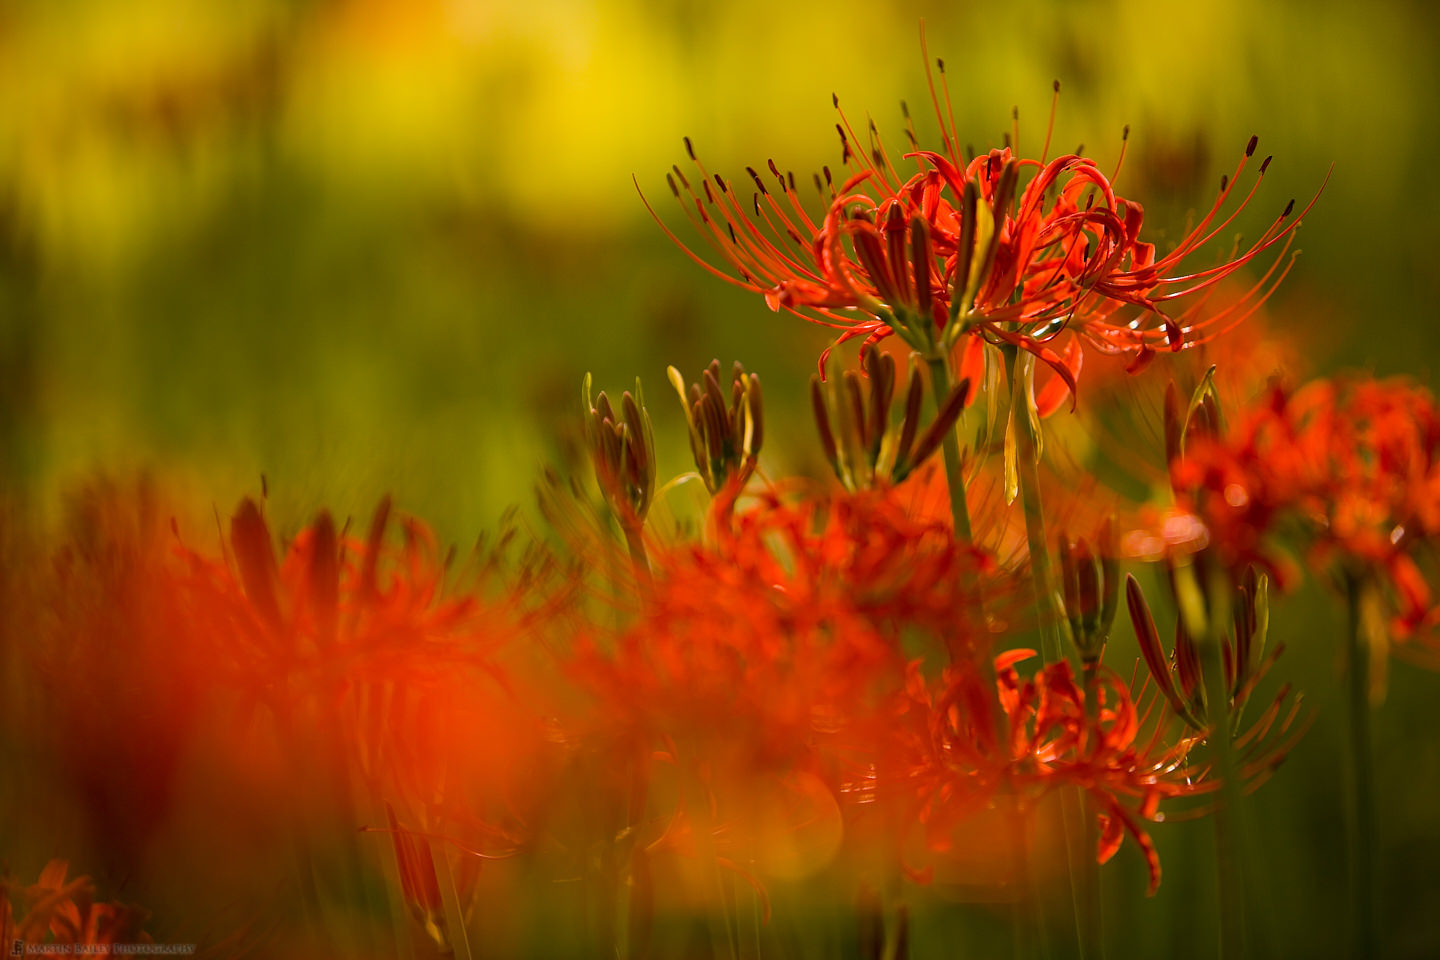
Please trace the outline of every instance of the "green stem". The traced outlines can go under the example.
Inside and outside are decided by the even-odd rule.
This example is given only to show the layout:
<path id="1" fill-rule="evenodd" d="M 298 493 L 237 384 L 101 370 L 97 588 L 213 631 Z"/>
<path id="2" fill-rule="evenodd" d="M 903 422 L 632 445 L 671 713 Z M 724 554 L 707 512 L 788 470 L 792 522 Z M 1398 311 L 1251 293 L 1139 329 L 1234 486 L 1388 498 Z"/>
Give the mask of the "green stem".
<path id="1" fill-rule="evenodd" d="M 651 568 L 643 538 L 643 523 L 630 524 L 622 522 L 622 526 L 634 569 L 637 576 L 642 583 L 649 583 L 651 576 Z"/>
<path id="2" fill-rule="evenodd" d="M 701 871 L 704 890 L 702 907 L 705 911 L 711 939 L 711 956 L 718 960 L 738 960 L 739 951 L 714 842 L 713 823 L 710 814 L 710 799 L 709 792 L 697 770 L 691 767 L 685 774 L 682 797 L 688 815 L 698 863 Z"/>
<path id="3" fill-rule="evenodd" d="M 1003 349 L 1011 388 L 1011 428 L 1016 430 L 1016 454 L 1018 483 L 1025 523 L 1035 604 L 1041 640 L 1042 659 L 1046 666 L 1063 660 L 1059 632 L 1060 612 L 1056 607 L 1038 472 L 1038 439 L 1035 435 L 1029 409 L 1030 386 L 1027 370 L 1021 366 L 1018 348 L 1006 345 Z M 1082 959 L 1092 956 L 1089 946 L 1098 940 L 1098 934 L 1090 929 L 1092 914 L 1085 908 L 1089 897 L 1083 890 L 1087 874 L 1087 852 L 1079 842 L 1086 835 L 1081 791 L 1068 789 L 1061 793 L 1061 808 L 1074 922 Z"/>
<path id="4" fill-rule="evenodd" d="M 941 443 L 956 539 L 967 543 L 972 541 L 972 529 L 966 496 L 961 457 L 956 431 L 951 429 Z M 942 407 L 951 390 L 951 383 L 946 359 L 942 354 L 927 358 L 937 411 Z"/>
<path id="5" fill-rule="evenodd" d="M 1373 752 L 1370 725 L 1370 641 L 1365 628 L 1366 582 L 1352 575 L 1347 584 L 1348 614 L 1347 654 L 1350 743 L 1351 761 L 1348 765 L 1350 802 L 1348 840 L 1351 869 L 1352 925 L 1352 956 L 1379 957 L 1378 929 L 1376 920 L 1375 875 L 1376 830 L 1375 825 Z"/>
<path id="6" fill-rule="evenodd" d="M 1017 795 L 1011 795 L 1013 807 L 1009 816 L 1013 862 L 1016 880 L 1015 899 L 1012 915 L 1012 932 L 1014 953 L 1017 958 L 1039 957 L 1043 960 L 1050 960 L 1053 955 L 1040 901 L 1030 864 L 1032 853 L 1028 840 L 1031 827 L 1031 817 Z"/>
<path id="7" fill-rule="evenodd" d="M 1208 619 L 1203 629 L 1191 633 L 1202 637 L 1200 650 L 1207 716 L 1211 729 L 1208 739 L 1215 758 L 1221 789 L 1213 819 L 1216 846 L 1218 891 L 1220 904 L 1220 956 L 1228 960 L 1243 956 L 1245 951 L 1244 876 L 1239 842 L 1242 791 L 1231 733 L 1230 696 L 1224 668 L 1223 651 L 1227 627 L 1231 620 L 1231 600 L 1233 587 L 1224 573 L 1217 572 L 1209 592 Z"/>
<path id="8" fill-rule="evenodd" d="M 1055 605 L 1052 575 L 1040 488 L 1037 457 L 1038 445 L 1028 408 L 1029 385 L 1019 362 L 1017 348 L 1008 345 L 1004 350 L 1011 387 L 1011 423 L 1016 432 L 1016 454 L 1019 488 L 1025 522 L 1033 588 L 1041 638 L 1042 657 L 1046 666 L 1062 659 L 1059 629 L 1060 614 Z"/>

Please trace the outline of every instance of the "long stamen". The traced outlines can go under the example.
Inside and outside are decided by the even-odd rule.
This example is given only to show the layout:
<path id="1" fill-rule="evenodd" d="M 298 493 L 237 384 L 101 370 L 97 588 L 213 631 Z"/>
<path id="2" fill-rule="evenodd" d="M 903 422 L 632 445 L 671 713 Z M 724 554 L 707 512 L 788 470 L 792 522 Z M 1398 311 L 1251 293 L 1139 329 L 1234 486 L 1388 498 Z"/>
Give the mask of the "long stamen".
<path id="1" fill-rule="evenodd" d="M 1045 139 L 1040 158 L 1042 163 L 1046 160 L 1051 141 L 1058 103 L 1060 88 L 1060 82 L 1057 78 L 1053 83 L 1053 93 Z"/>
<path id="2" fill-rule="evenodd" d="M 934 79 L 930 69 L 930 63 L 924 25 L 922 20 L 921 31 L 921 41 L 922 53 L 926 66 L 927 82 L 946 147 L 952 157 L 958 163 L 959 159 L 958 140 L 958 127 L 954 122 L 953 108 L 946 78 L 944 60 L 937 58 L 935 63 L 941 75 L 941 85 L 944 92 L 946 109 L 944 113 L 941 112 L 939 100 L 936 95 Z M 949 119 L 948 128 L 946 124 L 947 114 Z"/>
<path id="3" fill-rule="evenodd" d="M 1122 144 L 1119 156 L 1117 160 L 1115 168 L 1109 180 L 1112 185 L 1115 183 L 1121 170 L 1126 153 L 1130 131 L 1130 125 L 1126 124 L 1123 129 L 1122 134 Z M 1077 153 L 1081 153 L 1081 149 L 1077 149 Z"/>

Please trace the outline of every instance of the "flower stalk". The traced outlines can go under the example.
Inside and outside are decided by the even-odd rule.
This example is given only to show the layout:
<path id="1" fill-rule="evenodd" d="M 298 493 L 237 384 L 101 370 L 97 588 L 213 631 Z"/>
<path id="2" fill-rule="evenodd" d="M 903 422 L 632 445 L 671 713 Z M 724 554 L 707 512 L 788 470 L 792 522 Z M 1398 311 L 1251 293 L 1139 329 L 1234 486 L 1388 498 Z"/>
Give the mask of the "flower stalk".
<path id="1" fill-rule="evenodd" d="M 1018 348 L 1008 344 L 1002 347 L 1011 389 L 1011 401 L 1008 449 L 1013 441 L 1013 461 L 1005 466 L 1008 474 L 1013 463 L 1024 517 L 1043 662 L 1047 667 L 1064 659 L 1059 636 L 1061 616 L 1051 584 L 1051 570 L 1038 471 L 1039 449 L 1038 424 L 1031 412 L 1031 365 L 1021 361 Z M 1085 799 L 1079 790 L 1066 790 L 1061 793 L 1062 821 L 1075 926 L 1082 958 L 1100 956 L 1094 952 L 1100 942 L 1098 892 L 1089 889 L 1092 872 L 1087 864 L 1092 858 L 1080 838 L 1090 835 L 1085 826 Z"/>
<path id="2" fill-rule="evenodd" d="M 952 516 L 956 538 L 968 543 L 972 540 L 973 533 L 966 495 L 961 454 L 956 431 L 953 427 L 946 431 L 942 444 L 942 454 L 945 467 Z M 944 409 L 951 392 L 950 379 L 947 362 L 943 356 L 933 356 L 927 359 L 937 412 Z"/>
<path id="3" fill-rule="evenodd" d="M 1225 668 L 1226 630 L 1232 615 L 1232 588 L 1225 573 L 1218 569 L 1212 574 L 1208 596 L 1203 594 L 1194 566 L 1186 564 L 1175 569 L 1175 586 L 1181 617 L 1191 635 L 1202 639 L 1198 643 L 1209 741 L 1222 788 L 1213 815 L 1220 914 L 1219 956 L 1225 960 L 1233 960 L 1245 954 L 1244 874 L 1241 853 L 1241 809 L 1242 791 L 1232 735 L 1230 687 Z"/>
<path id="4" fill-rule="evenodd" d="M 1349 818 L 1348 842 L 1351 871 L 1352 928 L 1352 956 L 1379 957 L 1375 888 L 1375 853 L 1377 842 L 1375 822 L 1374 773 L 1371 724 L 1371 661 L 1373 642 L 1373 585 L 1362 575 L 1349 574 L 1346 579 L 1348 623 L 1346 652 L 1350 761 L 1348 765 Z"/>

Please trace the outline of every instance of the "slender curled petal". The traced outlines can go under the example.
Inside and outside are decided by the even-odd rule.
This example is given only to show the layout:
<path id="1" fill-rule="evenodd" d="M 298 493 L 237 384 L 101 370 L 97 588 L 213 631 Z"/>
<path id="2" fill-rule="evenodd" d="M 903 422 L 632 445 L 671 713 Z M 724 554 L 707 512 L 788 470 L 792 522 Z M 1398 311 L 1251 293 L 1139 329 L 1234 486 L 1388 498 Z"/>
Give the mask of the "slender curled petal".
<path id="1" fill-rule="evenodd" d="M 906 785 L 917 792 L 918 814 L 934 849 L 947 850 L 950 833 L 980 810 L 1006 796 L 1027 804 L 1063 786 L 1078 786 L 1091 796 L 1101 830 L 1095 856 L 1101 864 L 1112 858 L 1127 835 L 1133 838 L 1147 864 L 1152 895 L 1160 882 L 1159 857 L 1142 823 L 1159 820 L 1162 801 L 1207 794 L 1216 788 L 1188 758 L 1199 738 L 1175 731 L 1151 710 L 1142 710 L 1128 688 L 1115 673 L 1095 664 L 1084 683 L 1078 682 L 1065 660 L 1022 676 L 1018 667 L 1034 656 L 1033 650 L 1006 653 L 993 661 L 993 681 L 986 681 L 974 661 L 953 666 L 935 683 L 917 679 L 907 688 L 907 713 L 917 717 L 904 748 Z"/>
<path id="2" fill-rule="evenodd" d="M 1039 400 L 1042 417 L 1073 401 L 1085 349 L 1127 356 L 1137 372 L 1156 355 L 1201 344 L 1241 322 L 1259 307 L 1289 270 L 1293 235 L 1320 193 L 1296 213 L 1293 201 L 1248 247 L 1211 257 L 1256 195 L 1270 161 L 1266 157 L 1248 188 L 1240 186 L 1256 152 L 1253 138 L 1203 217 L 1166 253 L 1144 238 L 1144 208 L 1119 194 L 1095 161 L 1075 153 L 1048 160 L 1024 157 L 1015 143 L 969 158 L 962 157 L 953 125 L 939 95 L 931 97 L 943 136 L 942 150 L 915 149 L 898 158 L 915 166 L 905 174 L 878 142 L 872 151 L 852 149 L 858 138 L 836 100 L 845 176 L 838 187 L 828 167 L 820 191 L 823 209 L 810 209 L 772 163 L 778 190 L 769 190 L 754 169 L 746 168 L 757 188 L 748 211 L 727 182 L 707 171 L 686 139 L 700 191 L 684 176 L 667 176 L 683 213 L 714 253 L 709 259 L 693 251 L 654 214 L 661 227 L 695 262 L 726 281 L 763 295 L 768 305 L 840 331 L 840 340 L 864 336 L 869 344 L 894 334 L 928 357 L 955 347 L 965 338 L 1013 345 L 1032 353 L 1057 375 Z M 1260 261 L 1266 263 L 1261 279 L 1243 293 L 1210 303 L 1223 280 Z M 950 93 L 942 70 L 940 83 L 948 106 Z"/>

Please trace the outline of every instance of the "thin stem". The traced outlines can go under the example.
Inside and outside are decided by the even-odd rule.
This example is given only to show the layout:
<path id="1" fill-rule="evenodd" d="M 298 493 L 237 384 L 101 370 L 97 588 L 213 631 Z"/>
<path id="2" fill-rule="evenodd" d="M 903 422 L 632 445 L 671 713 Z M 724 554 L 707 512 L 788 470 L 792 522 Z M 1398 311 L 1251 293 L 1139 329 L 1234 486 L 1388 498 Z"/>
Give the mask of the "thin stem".
<path id="1" fill-rule="evenodd" d="M 651 576 L 651 568 L 643 538 L 643 523 L 626 523 L 622 521 L 622 526 L 634 569 L 637 576 L 643 583 L 649 583 Z"/>
<path id="2" fill-rule="evenodd" d="M 1009 817 L 1016 895 L 1012 916 L 1012 929 L 1014 952 L 1017 959 L 1038 956 L 1044 960 L 1051 960 L 1052 951 L 1039 896 L 1030 866 L 1032 853 L 1028 840 L 1032 825 L 1030 814 L 1018 795 L 1011 795 L 1013 808 Z M 1025 931 L 1033 931 L 1033 938 Z"/>
<path id="3" fill-rule="evenodd" d="M 972 540 L 972 529 L 966 496 L 962 462 L 956 431 L 952 429 L 948 431 L 942 443 L 942 449 L 956 539 L 967 543 Z M 927 358 L 937 411 L 942 408 L 951 388 L 951 382 L 946 359 L 942 354 Z"/>
<path id="4" fill-rule="evenodd" d="M 1025 523 L 1035 602 L 1041 636 L 1042 657 L 1046 665 L 1058 662 L 1062 657 L 1059 629 L 1060 614 L 1056 608 L 1037 463 L 1038 439 L 1034 432 L 1029 410 L 1029 378 L 1019 361 L 1017 348 L 1007 345 L 1004 350 L 1011 387 L 1011 427 L 1016 430 L 1016 456 L 1020 494 Z"/>
<path id="5" fill-rule="evenodd" d="M 1084 823 L 1084 848 L 1076 899 L 1081 900 L 1082 931 L 1082 943 L 1085 956 L 1103 959 L 1105 955 L 1104 936 L 1104 918 L 1097 853 L 1100 841 L 1099 822 L 1092 798 L 1087 793 L 1081 792 L 1081 813 Z M 1087 718 L 1092 731 L 1098 725 L 1099 705 L 1098 661 L 1087 661 L 1083 668 L 1083 680 Z"/>
<path id="6" fill-rule="evenodd" d="M 685 775 L 682 797 L 689 820 L 704 891 L 703 903 L 711 939 L 711 955 L 718 960 L 738 960 L 739 953 L 735 930 L 731 920 L 728 900 L 715 848 L 709 792 L 697 770 L 690 768 Z"/>
<path id="7" fill-rule="evenodd" d="M 1233 587 L 1224 573 L 1217 570 L 1211 585 L 1207 622 L 1191 632 L 1202 638 L 1199 644 L 1208 721 L 1211 729 L 1208 740 L 1214 755 L 1221 788 L 1213 819 L 1216 846 L 1218 891 L 1220 904 L 1220 934 L 1219 955 L 1226 960 L 1242 957 L 1245 952 L 1244 874 L 1239 841 L 1242 791 L 1231 735 L 1230 699 L 1224 664 L 1223 646 L 1231 616 L 1231 602 Z M 1193 567 L 1182 567 L 1176 574 L 1193 578 Z"/>
<path id="8" fill-rule="evenodd" d="M 1052 584 L 1050 562 L 1038 473 L 1038 441 L 1031 418 L 1029 369 L 1021 364 L 1018 349 L 1008 345 L 1003 348 L 1011 389 L 1011 429 L 1016 430 L 1016 454 L 1018 481 L 1024 516 L 1043 663 L 1049 665 L 1063 660 L 1059 630 L 1060 612 L 1057 608 Z M 1087 851 L 1080 845 L 1085 833 L 1081 796 L 1078 788 L 1061 791 L 1061 808 L 1074 922 L 1081 959 L 1090 957 L 1089 948 L 1099 937 L 1090 929 L 1091 913 L 1086 908 L 1087 894 L 1081 890 L 1085 884 Z"/>
<path id="9" fill-rule="evenodd" d="M 466 922 L 464 905 L 460 897 L 449 854 L 444 845 L 427 840 L 432 849 L 433 857 L 439 876 L 443 905 L 447 915 L 453 919 L 453 924 L 447 924 L 453 932 L 448 953 L 457 960 L 472 960 L 472 955 Z"/>
<path id="10" fill-rule="evenodd" d="M 1348 617 L 1347 648 L 1350 761 L 1348 765 L 1350 802 L 1348 840 L 1351 870 L 1352 924 L 1352 956 L 1379 957 L 1375 892 L 1375 858 L 1376 844 L 1373 755 L 1370 721 L 1370 638 L 1367 634 L 1365 606 L 1369 589 L 1362 578 L 1351 576 L 1347 583 Z"/>

